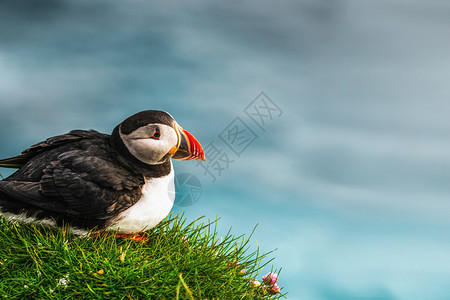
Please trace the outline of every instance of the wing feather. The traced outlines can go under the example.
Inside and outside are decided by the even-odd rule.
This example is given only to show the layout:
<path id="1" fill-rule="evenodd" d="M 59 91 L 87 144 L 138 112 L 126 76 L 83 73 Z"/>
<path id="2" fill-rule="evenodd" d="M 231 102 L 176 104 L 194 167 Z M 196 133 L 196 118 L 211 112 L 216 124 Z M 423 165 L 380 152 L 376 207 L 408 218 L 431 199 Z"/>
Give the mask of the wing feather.
<path id="1" fill-rule="evenodd" d="M 23 166 L 33 157 L 37 154 L 46 150 L 60 146 L 65 144 L 83 139 L 89 139 L 102 137 L 103 139 L 106 135 L 98 132 L 94 130 L 73 130 L 69 132 L 69 133 L 52 137 L 47 139 L 46 140 L 36 144 L 25 150 L 19 155 L 12 157 L 0 160 L 0 167 L 11 168 L 19 168 Z"/>
<path id="2" fill-rule="evenodd" d="M 141 186 L 145 183 L 142 175 L 134 173 L 129 169 L 114 162 L 110 156 L 106 135 L 93 131 L 85 131 L 77 130 L 64 135 L 50 138 L 27 149 L 20 156 L 0 161 L 0 166 L 9 165 L 19 166 L 25 164 L 20 170 L 8 178 L 0 182 L 0 191 L 8 196 L 9 201 L 17 201 L 33 207 L 64 215 L 94 219 L 107 219 L 130 207 L 138 201 L 142 195 Z M 51 160 L 46 161 L 42 155 L 36 155 L 46 150 L 51 150 Z M 83 139 L 92 139 L 87 148 Z M 69 146 L 64 146 L 72 142 Z"/>
<path id="3" fill-rule="evenodd" d="M 82 150 L 74 150 L 60 156 L 58 161 L 52 163 L 45 169 L 40 183 L 42 195 L 50 197 L 59 197 L 62 201 L 66 203 L 70 214 L 99 218 L 107 218 L 135 204 L 141 198 L 141 186 L 144 182 L 143 177 L 132 174 L 124 168 L 118 166 L 111 162 L 95 156 L 83 156 Z"/>

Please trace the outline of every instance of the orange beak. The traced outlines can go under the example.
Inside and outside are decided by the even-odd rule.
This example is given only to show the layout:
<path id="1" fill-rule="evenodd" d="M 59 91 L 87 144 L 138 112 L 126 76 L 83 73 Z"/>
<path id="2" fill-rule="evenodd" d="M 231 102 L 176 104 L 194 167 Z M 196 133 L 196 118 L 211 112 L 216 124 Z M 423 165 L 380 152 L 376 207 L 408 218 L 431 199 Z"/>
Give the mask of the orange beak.
<path id="1" fill-rule="evenodd" d="M 174 153 L 172 157 L 173 159 L 182 160 L 199 160 L 204 161 L 205 159 L 203 148 L 195 137 L 187 131 L 181 128 L 180 126 L 176 125 L 176 129 L 179 139 L 177 147 L 172 148 L 169 153 Z"/>

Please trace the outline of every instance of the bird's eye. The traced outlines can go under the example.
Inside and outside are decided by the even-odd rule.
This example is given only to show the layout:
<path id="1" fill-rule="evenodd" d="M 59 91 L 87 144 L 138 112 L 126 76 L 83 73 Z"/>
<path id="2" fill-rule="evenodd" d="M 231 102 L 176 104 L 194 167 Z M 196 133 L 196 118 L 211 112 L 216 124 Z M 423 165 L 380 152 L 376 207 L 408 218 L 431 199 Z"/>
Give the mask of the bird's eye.
<path id="1" fill-rule="evenodd" d="M 160 130 L 158 129 L 156 129 L 152 137 L 151 138 L 155 139 L 159 139 L 161 135 Z"/>

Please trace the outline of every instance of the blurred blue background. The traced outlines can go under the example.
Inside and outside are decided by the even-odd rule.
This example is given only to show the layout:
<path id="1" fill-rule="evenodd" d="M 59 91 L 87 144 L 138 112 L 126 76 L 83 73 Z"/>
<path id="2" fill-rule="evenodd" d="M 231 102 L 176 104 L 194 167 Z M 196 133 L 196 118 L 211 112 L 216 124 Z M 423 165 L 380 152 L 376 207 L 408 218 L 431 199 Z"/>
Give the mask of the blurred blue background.
<path id="1" fill-rule="evenodd" d="M 163 1 L 74 0 L 70 1 L 43 0 L 25 1 L 3 0 L 0 6 L 0 157 L 13 156 L 37 141 L 74 129 L 93 129 L 109 133 L 123 119 L 136 112 L 147 109 L 167 110 L 206 147 L 212 142 L 232 161 L 213 181 L 196 162 L 175 162 L 176 172 L 192 174 L 202 182 L 202 194 L 198 202 L 183 209 L 191 220 L 202 215 L 212 219 L 219 215 L 221 230 L 248 234 L 259 224 L 253 239 L 265 252 L 276 248 L 274 266 L 283 268 L 278 282 L 291 299 L 450 299 L 450 117 L 450 2 L 443 0 L 353 0 L 247 1 L 235 2 L 195 0 L 187 2 Z M 229 149 L 219 136 L 237 116 L 257 137 L 239 156 Z M 282 111 L 260 128 L 243 110 L 263 91 Z M 8 169 L 1 169 L 3 175 L 11 174 Z"/>

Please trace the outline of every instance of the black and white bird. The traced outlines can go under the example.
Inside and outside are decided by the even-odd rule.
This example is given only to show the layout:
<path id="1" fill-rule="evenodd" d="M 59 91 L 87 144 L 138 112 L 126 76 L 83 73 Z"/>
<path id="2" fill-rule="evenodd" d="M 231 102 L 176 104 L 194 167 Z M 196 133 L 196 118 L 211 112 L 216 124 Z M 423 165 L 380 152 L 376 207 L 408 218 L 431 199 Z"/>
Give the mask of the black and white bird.
<path id="1" fill-rule="evenodd" d="M 138 113 L 126 119 L 115 128 L 110 136 L 93 130 L 74 130 L 69 133 L 49 138 L 23 151 L 21 155 L 6 159 L 0 160 L 0 167 L 19 168 L 16 172 L 0 182 L 0 213 L 6 218 L 12 221 L 33 222 L 57 226 L 67 224 L 76 231 L 81 232 L 92 229 L 116 231 L 120 233 L 134 233 L 152 228 L 167 216 L 173 205 L 175 195 L 174 188 L 174 174 L 171 158 L 181 160 L 205 160 L 204 153 L 199 142 L 188 132 L 180 127 L 168 112 L 149 110 Z"/>

